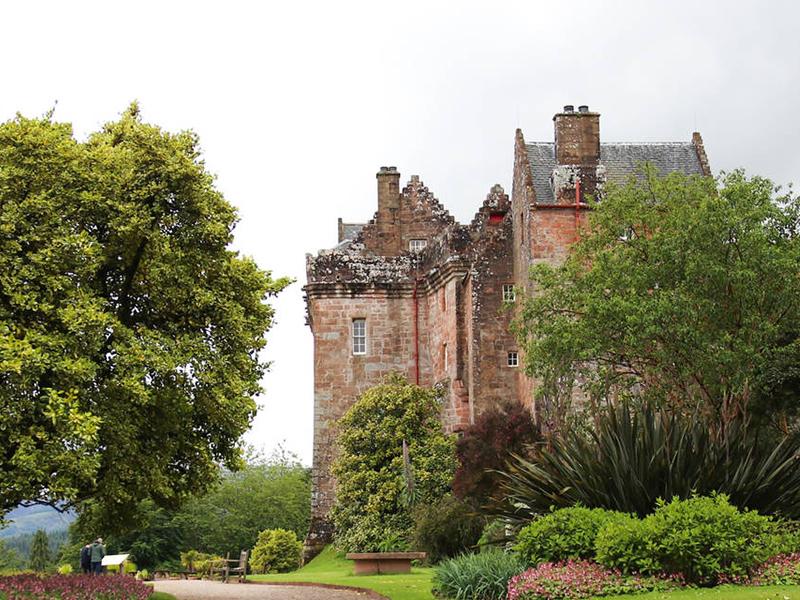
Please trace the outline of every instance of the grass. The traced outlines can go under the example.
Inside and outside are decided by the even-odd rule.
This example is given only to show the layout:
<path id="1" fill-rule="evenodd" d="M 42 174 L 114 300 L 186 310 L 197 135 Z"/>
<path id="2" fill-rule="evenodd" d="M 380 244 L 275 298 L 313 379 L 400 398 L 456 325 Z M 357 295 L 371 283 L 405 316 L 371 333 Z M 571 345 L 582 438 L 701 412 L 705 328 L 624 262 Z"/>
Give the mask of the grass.
<path id="1" fill-rule="evenodd" d="M 332 546 L 327 546 L 316 558 L 300 569 L 290 573 L 270 575 L 258 575 L 248 576 L 248 579 L 267 583 L 274 582 L 305 582 L 330 584 L 370 589 L 392 600 L 430 600 L 434 598 L 431 591 L 432 568 L 412 568 L 411 574 L 387 575 L 353 575 L 353 562 L 336 553 Z"/>
<path id="2" fill-rule="evenodd" d="M 177 600 L 176 597 L 170 594 L 162 592 L 154 592 L 147 600 Z"/>
<path id="3" fill-rule="evenodd" d="M 290 573 L 271 575 L 251 575 L 248 579 L 264 582 L 300 582 L 321 583 L 371 589 L 393 600 L 432 600 L 431 583 L 433 568 L 412 568 L 412 573 L 407 575 L 353 575 L 353 562 L 336 553 L 333 547 L 329 546 L 312 561 L 300 569 Z M 791 585 L 779 586 L 726 586 L 711 588 L 696 588 L 679 590 L 668 592 L 656 592 L 644 594 L 604 597 L 597 600 L 800 600 L 800 586 Z M 167 600 L 167 598 L 158 598 L 152 597 L 156 600 Z"/>
<path id="4" fill-rule="evenodd" d="M 670 592 L 653 592 L 645 594 L 604 597 L 598 600 L 727 600 L 800 600 L 800 586 L 792 585 L 766 586 L 737 586 L 726 585 L 713 588 L 697 588 L 678 590 Z"/>

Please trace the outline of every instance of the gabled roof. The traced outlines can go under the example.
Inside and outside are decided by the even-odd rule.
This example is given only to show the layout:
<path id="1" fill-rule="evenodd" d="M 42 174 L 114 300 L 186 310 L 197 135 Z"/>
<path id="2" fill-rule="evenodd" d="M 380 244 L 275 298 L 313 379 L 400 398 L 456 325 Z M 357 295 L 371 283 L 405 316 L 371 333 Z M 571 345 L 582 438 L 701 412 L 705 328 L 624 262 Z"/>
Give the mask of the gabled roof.
<path id="1" fill-rule="evenodd" d="M 703 170 L 695 145 L 690 142 L 676 142 L 672 143 L 600 143 L 600 164 L 605 167 L 607 181 L 622 185 L 643 163 L 650 163 L 662 174 L 681 172 L 688 175 L 703 175 Z M 555 153 L 555 144 L 551 142 L 535 142 L 526 145 L 537 202 L 543 204 L 555 204 L 555 198 L 551 183 L 551 177 L 556 166 Z"/>

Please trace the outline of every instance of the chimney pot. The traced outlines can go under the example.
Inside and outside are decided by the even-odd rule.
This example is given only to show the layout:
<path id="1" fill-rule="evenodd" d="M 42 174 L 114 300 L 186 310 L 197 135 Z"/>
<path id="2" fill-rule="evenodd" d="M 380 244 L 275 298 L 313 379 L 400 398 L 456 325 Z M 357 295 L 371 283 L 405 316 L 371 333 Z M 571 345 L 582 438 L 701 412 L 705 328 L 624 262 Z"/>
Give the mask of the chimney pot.
<path id="1" fill-rule="evenodd" d="M 563 112 L 568 113 L 574 112 L 574 105 L 565 105 L 563 109 Z"/>
<path id="2" fill-rule="evenodd" d="M 580 113 L 588 113 L 589 111 L 589 107 L 586 105 L 580 105 L 578 109 Z"/>

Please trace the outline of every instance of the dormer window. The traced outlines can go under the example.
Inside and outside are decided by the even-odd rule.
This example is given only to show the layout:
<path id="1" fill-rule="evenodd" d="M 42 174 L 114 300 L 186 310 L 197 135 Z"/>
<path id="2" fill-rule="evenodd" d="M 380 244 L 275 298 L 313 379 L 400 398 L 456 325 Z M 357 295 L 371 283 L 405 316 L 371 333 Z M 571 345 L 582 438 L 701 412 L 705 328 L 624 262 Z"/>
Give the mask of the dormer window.
<path id="1" fill-rule="evenodd" d="M 427 239 L 413 239 L 409 241 L 409 252 L 419 252 L 423 250 L 427 245 Z"/>

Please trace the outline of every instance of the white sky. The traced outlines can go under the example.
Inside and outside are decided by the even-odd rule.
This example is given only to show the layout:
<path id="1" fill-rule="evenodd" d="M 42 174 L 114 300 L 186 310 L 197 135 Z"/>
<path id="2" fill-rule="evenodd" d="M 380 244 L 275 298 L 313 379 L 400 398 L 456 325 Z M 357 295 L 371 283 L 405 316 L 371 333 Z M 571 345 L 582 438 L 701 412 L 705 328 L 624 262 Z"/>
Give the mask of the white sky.
<path id="1" fill-rule="evenodd" d="M 336 219 L 365 222 L 376 209 L 374 172 L 382 165 L 397 165 L 403 181 L 417 173 L 460 222 L 468 222 L 493 183 L 501 183 L 510 193 L 514 131 L 520 126 L 528 140 L 551 141 L 553 114 L 565 104 L 585 104 L 600 112 L 602 141 L 688 141 L 695 128 L 702 133 L 713 170 L 743 168 L 782 183 L 797 181 L 800 170 L 798 100 L 800 96 L 800 3 L 787 1 L 539 2 L 236 2 L 5 2 L 0 5 L 2 73 L 0 77 L 0 121 L 16 114 L 41 115 L 57 102 L 56 119 L 72 122 L 81 137 L 118 116 L 134 98 L 140 101 L 144 119 L 170 130 L 193 128 L 200 136 L 209 170 L 218 175 L 218 187 L 241 212 L 235 246 L 275 273 L 298 279 L 276 302 L 277 323 L 268 336 L 267 355 L 274 363 L 265 380 L 260 412 L 246 440 L 269 451 L 281 441 L 310 465 L 312 438 L 312 339 L 303 317 L 304 254 L 336 243 Z"/>

